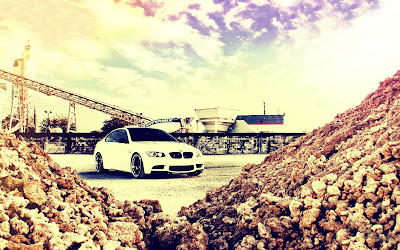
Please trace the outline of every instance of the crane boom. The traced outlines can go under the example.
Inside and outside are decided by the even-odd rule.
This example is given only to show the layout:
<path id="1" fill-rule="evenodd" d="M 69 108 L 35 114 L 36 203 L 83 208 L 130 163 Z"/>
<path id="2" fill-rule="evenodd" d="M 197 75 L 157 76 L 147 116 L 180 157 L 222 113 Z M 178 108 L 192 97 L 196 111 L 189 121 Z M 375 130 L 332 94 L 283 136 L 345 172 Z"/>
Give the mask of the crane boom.
<path id="1" fill-rule="evenodd" d="M 81 105 L 104 113 L 123 120 L 130 122 L 135 125 L 144 126 L 144 124 L 151 120 L 151 119 L 142 115 L 142 114 L 133 112 L 129 110 L 125 109 L 86 97 L 82 95 L 78 94 L 41 82 L 32 80 L 9 72 L 5 70 L 0 69 L 0 79 L 2 79 L 18 85 L 23 86 L 38 92 L 45 94 L 49 96 L 55 96 L 71 102 L 76 103 Z"/>

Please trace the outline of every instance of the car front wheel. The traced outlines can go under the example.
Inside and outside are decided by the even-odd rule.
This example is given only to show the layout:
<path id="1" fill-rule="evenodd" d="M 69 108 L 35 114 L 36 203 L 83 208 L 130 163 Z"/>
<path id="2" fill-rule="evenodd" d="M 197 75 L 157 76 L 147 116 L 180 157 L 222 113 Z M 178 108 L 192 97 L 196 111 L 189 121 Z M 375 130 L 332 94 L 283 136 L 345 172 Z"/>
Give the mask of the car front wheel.
<path id="1" fill-rule="evenodd" d="M 132 157 L 131 160 L 130 169 L 131 167 L 131 172 L 134 178 L 138 178 L 139 179 L 144 178 L 145 174 L 144 173 L 143 164 L 141 156 L 139 154 L 135 153 Z"/>
<path id="2" fill-rule="evenodd" d="M 96 153 L 95 160 L 96 172 L 100 172 L 104 171 L 104 168 L 103 161 L 102 157 L 100 153 Z"/>

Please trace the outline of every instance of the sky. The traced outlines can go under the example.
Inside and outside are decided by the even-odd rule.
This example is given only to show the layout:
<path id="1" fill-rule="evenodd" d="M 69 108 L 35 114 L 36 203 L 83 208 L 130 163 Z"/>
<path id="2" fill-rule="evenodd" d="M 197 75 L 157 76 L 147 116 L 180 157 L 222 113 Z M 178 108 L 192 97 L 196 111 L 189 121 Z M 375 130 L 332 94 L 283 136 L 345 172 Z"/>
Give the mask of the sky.
<path id="1" fill-rule="evenodd" d="M 380 81 L 395 74 L 400 68 L 400 33 L 398 33 L 400 1 L 394 0 L 208 0 L 197 1 L 167 0 L 26 0 L 10 1 L 0 0 L 0 68 L 11 71 L 14 59 L 20 58 L 29 39 L 37 80 L 140 113 L 151 118 L 196 117 L 195 109 L 219 107 L 239 110 L 240 115 L 263 114 L 265 104 L 267 114 L 285 114 L 284 132 L 308 132 L 329 123 L 338 114 L 357 105 L 370 93 L 377 89 Z M 47 117 L 45 110 L 53 111 L 51 115 L 68 116 L 68 103 L 57 98 L 36 94 L 38 121 Z M 102 113 L 77 106 L 78 131 L 85 132 L 99 129 L 103 121 L 110 118 Z M 3 114 L 8 114 L 10 107 L 3 107 Z"/>

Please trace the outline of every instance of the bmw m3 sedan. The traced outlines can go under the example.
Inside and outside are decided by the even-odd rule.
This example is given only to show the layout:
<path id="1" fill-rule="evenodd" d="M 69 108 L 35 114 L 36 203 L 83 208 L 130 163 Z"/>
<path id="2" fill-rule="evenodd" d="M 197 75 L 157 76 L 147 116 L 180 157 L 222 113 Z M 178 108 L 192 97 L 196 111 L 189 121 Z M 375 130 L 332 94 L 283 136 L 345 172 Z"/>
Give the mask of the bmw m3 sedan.
<path id="1" fill-rule="evenodd" d="M 94 155 L 95 161 L 96 171 L 100 172 L 106 169 L 114 169 L 124 171 L 130 171 L 134 178 L 143 178 L 149 174 L 159 172 L 178 174 L 186 174 L 194 176 L 201 174 L 204 169 L 204 162 L 202 153 L 196 148 L 184 143 L 179 142 L 172 136 L 163 130 L 133 126 L 129 126 L 122 128 L 116 129 L 111 132 L 96 144 Z"/>

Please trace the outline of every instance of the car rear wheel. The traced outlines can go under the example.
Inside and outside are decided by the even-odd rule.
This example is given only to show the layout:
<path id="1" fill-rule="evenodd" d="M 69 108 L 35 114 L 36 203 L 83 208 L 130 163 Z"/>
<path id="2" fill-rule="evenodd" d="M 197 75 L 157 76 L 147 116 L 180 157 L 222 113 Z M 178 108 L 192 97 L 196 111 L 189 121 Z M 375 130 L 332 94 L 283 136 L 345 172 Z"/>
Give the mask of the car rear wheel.
<path id="1" fill-rule="evenodd" d="M 132 157 L 131 160 L 130 169 L 131 167 L 131 172 L 134 178 L 138 178 L 139 179 L 144 178 L 145 174 L 144 173 L 143 164 L 141 156 L 139 154 L 135 153 Z"/>
<path id="2" fill-rule="evenodd" d="M 102 157 L 100 153 L 96 153 L 95 160 L 96 172 L 100 172 L 104 171 L 104 166 Z"/>

